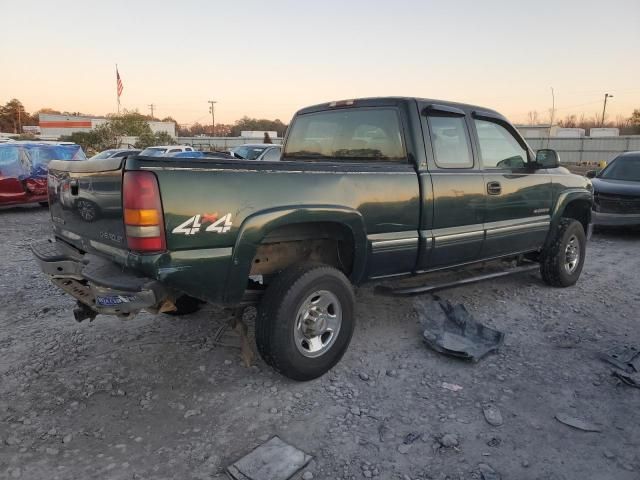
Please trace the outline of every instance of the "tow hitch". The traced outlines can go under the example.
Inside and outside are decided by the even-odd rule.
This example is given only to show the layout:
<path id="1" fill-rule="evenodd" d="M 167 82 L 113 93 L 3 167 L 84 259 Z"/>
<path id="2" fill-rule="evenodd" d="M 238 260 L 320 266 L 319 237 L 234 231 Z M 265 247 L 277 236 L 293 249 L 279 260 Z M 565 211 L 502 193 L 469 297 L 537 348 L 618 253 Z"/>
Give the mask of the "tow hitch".
<path id="1" fill-rule="evenodd" d="M 98 313 L 92 309 L 85 304 L 79 301 L 77 301 L 76 305 L 73 310 L 74 317 L 77 322 L 81 322 L 87 319 L 93 321 Z"/>

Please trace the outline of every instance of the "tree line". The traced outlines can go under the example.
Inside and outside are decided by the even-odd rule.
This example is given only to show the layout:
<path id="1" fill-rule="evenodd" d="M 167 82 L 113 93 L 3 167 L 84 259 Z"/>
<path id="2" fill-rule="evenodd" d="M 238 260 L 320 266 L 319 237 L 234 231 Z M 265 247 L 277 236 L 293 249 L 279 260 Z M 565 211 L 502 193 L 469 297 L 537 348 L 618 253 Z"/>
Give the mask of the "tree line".
<path id="1" fill-rule="evenodd" d="M 619 115 L 613 120 L 609 120 L 605 115 L 604 122 L 601 113 L 597 112 L 590 116 L 583 114 L 579 116 L 575 114 L 569 114 L 564 117 L 552 122 L 563 128 L 581 128 L 588 131 L 592 128 L 618 128 L 621 135 L 629 135 L 640 134 L 640 109 L 635 109 L 630 117 L 626 117 L 623 115 Z M 552 116 L 550 111 L 548 121 L 544 121 L 537 111 L 530 111 L 528 114 L 528 123 L 531 125 L 549 124 Z"/>
<path id="2" fill-rule="evenodd" d="M 288 126 L 280 120 L 258 119 L 245 116 L 231 124 L 216 124 L 214 129 L 211 124 L 201 124 L 197 122 L 190 125 L 181 125 L 171 116 L 160 118 L 142 114 L 136 111 L 126 111 L 120 115 L 107 115 L 107 123 L 91 132 L 79 132 L 70 136 L 80 140 L 91 147 L 100 148 L 105 145 L 111 146 L 117 136 L 137 136 L 141 145 L 158 140 L 151 132 L 147 121 L 174 122 L 178 136 L 202 136 L 237 137 L 244 131 L 276 131 L 279 137 L 283 137 Z M 32 113 L 27 112 L 21 102 L 14 98 L 0 106 L 0 132 L 11 133 L 21 135 L 25 126 L 38 126 L 40 114 L 57 114 L 94 117 L 96 116 L 79 112 L 60 111 L 49 108 L 42 108 Z M 630 117 L 618 115 L 615 120 L 602 119 L 601 114 L 595 113 L 591 116 L 570 114 L 554 122 L 560 127 L 573 128 L 615 127 L 620 129 L 620 134 L 640 134 L 640 109 L 635 109 Z M 537 111 L 529 111 L 528 116 L 528 124 L 537 125 L 545 123 Z M 170 144 L 169 138 L 165 138 L 166 144 Z M 549 112 L 550 121 L 553 112 Z"/>
<path id="3" fill-rule="evenodd" d="M 283 136 L 288 126 L 280 120 L 258 119 L 245 116 L 231 124 L 216 124 L 214 129 L 211 124 L 202 124 L 197 122 L 190 125 L 180 125 L 175 119 L 170 116 L 162 118 L 141 114 L 134 110 L 126 113 L 132 121 L 123 123 L 132 127 L 134 132 L 138 130 L 133 126 L 139 124 L 135 120 L 173 122 L 176 126 L 176 132 L 178 136 L 197 136 L 201 135 L 214 136 L 240 136 L 241 131 L 276 131 L 279 136 Z M 27 112 L 21 102 L 14 98 L 0 106 L 0 132 L 11 133 L 18 135 L 22 134 L 24 126 L 38 126 L 40 114 L 57 114 L 77 116 L 97 117 L 94 115 L 80 112 L 60 111 L 50 108 L 42 108 L 32 113 Z M 116 115 L 107 115 L 107 119 L 113 119 Z M 125 135 L 137 136 L 133 133 L 125 133 Z"/>
<path id="4" fill-rule="evenodd" d="M 144 148 L 155 145 L 168 145 L 175 144 L 175 139 L 165 132 L 153 133 L 148 123 L 150 121 L 173 122 L 176 126 L 176 132 L 178 136 L 197 136 L 201 135 L 214 136 L 240 136 L 241 131 L 276 131 L 279 136 L 283 136 L 288 126 L 279 120 L 257 119 L 245 116 L 232 124 L 216 124 L 215 131 L 212 126 L 195 123 L 190 126 L 180 126 L 176 120 L 169 116 L 160 118 L 142 114 L 137 111 L 125 111 L 121 114 L 110 114 L 105 117 L 106 122 L 87 132 L 76 132 L 60 138 L 61 141 L 70 141 L 80 145 L 89 154 L 110 148 L 127 147 Z M 14 133 L 16 139 L 37 139 L 35 135 L 23 133 L 25 126 L 39 126 L 39 114 L 58 114 L 75 116 L 98 117 L 94 115 L 78 112 L 60 111 L 50 108 L 42 108 L 33 113 L 27 112 L 21 102 L 17 99 L 13 99 L 0 106 L 0 132 L 9 133 Z M 125 145 L 121 142 L 123 137 L 137 137 L 136 145 Z"/>
<path id="5" fill-rule="evenodd" d="M 288 125 L 277 119 L 273 120 L 252 118 L 245 116 L 231 124 L 223 124 L 217 123 L 214 130 L 211 124 L 204 125 L 197 122 L 189 126 L 180 126 L 178 133 L 179 136 L 198 136 L 202 135 L 209 136 L 225 137 L 229 136 L 234 137 L 240 136 L 242 131 L 275 131 L 279 137 L 284 136 Z"/>

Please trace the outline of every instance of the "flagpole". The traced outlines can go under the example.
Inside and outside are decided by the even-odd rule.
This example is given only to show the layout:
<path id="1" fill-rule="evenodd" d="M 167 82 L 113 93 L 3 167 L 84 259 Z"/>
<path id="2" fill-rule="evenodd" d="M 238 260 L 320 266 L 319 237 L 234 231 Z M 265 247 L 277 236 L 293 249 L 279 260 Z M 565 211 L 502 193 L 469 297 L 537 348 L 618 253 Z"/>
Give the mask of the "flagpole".
<path id="1" fill-rule="evenodd" d="M 117 110 L 118 116 L 120 113 L 120 96 L 118 92 L 118 84 L 116 81 L 116 86 L 117 104 Z M 117 63 L 116 66 L 116 75 L 118 78 L 118 72 Z"/>

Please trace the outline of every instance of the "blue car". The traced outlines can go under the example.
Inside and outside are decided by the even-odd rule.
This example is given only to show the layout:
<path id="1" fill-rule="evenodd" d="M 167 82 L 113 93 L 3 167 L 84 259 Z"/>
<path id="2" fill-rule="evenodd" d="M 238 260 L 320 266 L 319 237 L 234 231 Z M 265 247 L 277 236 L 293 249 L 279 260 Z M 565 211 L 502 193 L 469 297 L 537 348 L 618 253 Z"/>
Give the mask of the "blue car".
<path id="1" fill-rule="evenodd" d="M 47 179 L 48 163 L 52 160 L 86 160 L 86 156 L 79 145 L 66 143 L 52 143 L 23 141 L 4 143 L 0 145 L 0 205 L 5 205 L 29 203 L 39 203 L 44 205 L 48 202 L 47 191 Z"/>

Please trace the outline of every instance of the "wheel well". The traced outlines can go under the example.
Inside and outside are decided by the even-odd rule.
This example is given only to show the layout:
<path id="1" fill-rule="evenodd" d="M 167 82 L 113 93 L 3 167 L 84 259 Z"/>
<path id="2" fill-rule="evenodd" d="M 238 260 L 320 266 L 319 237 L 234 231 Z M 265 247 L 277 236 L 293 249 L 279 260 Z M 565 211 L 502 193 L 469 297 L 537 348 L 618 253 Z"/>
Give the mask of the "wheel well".
<path id="1" fill-rule="evenodd" d="M 350 276 L 353 268 L 354 252 L 354 239 L 351 230 L 344 225 L 334 222 L 308 222 L 281 226 L 269 232 L 261 242 L 252 261 L 250 276 L 262 275 L 267 277 L 277 273 L 291 265 L 306 261 L 318 261 L 335 267 L 342 271 L 345 275 Z"/>
<path id="2" fill-rule="evenodd" d="M 574 200 L 565 207 L 562 217 L 567 218 L 571 218 L 579 221 L 582 225 L 585 232 L 587 232 L 588 228 L 591 218 L 591 205 L 588 201 L 584 200 Z"/>

